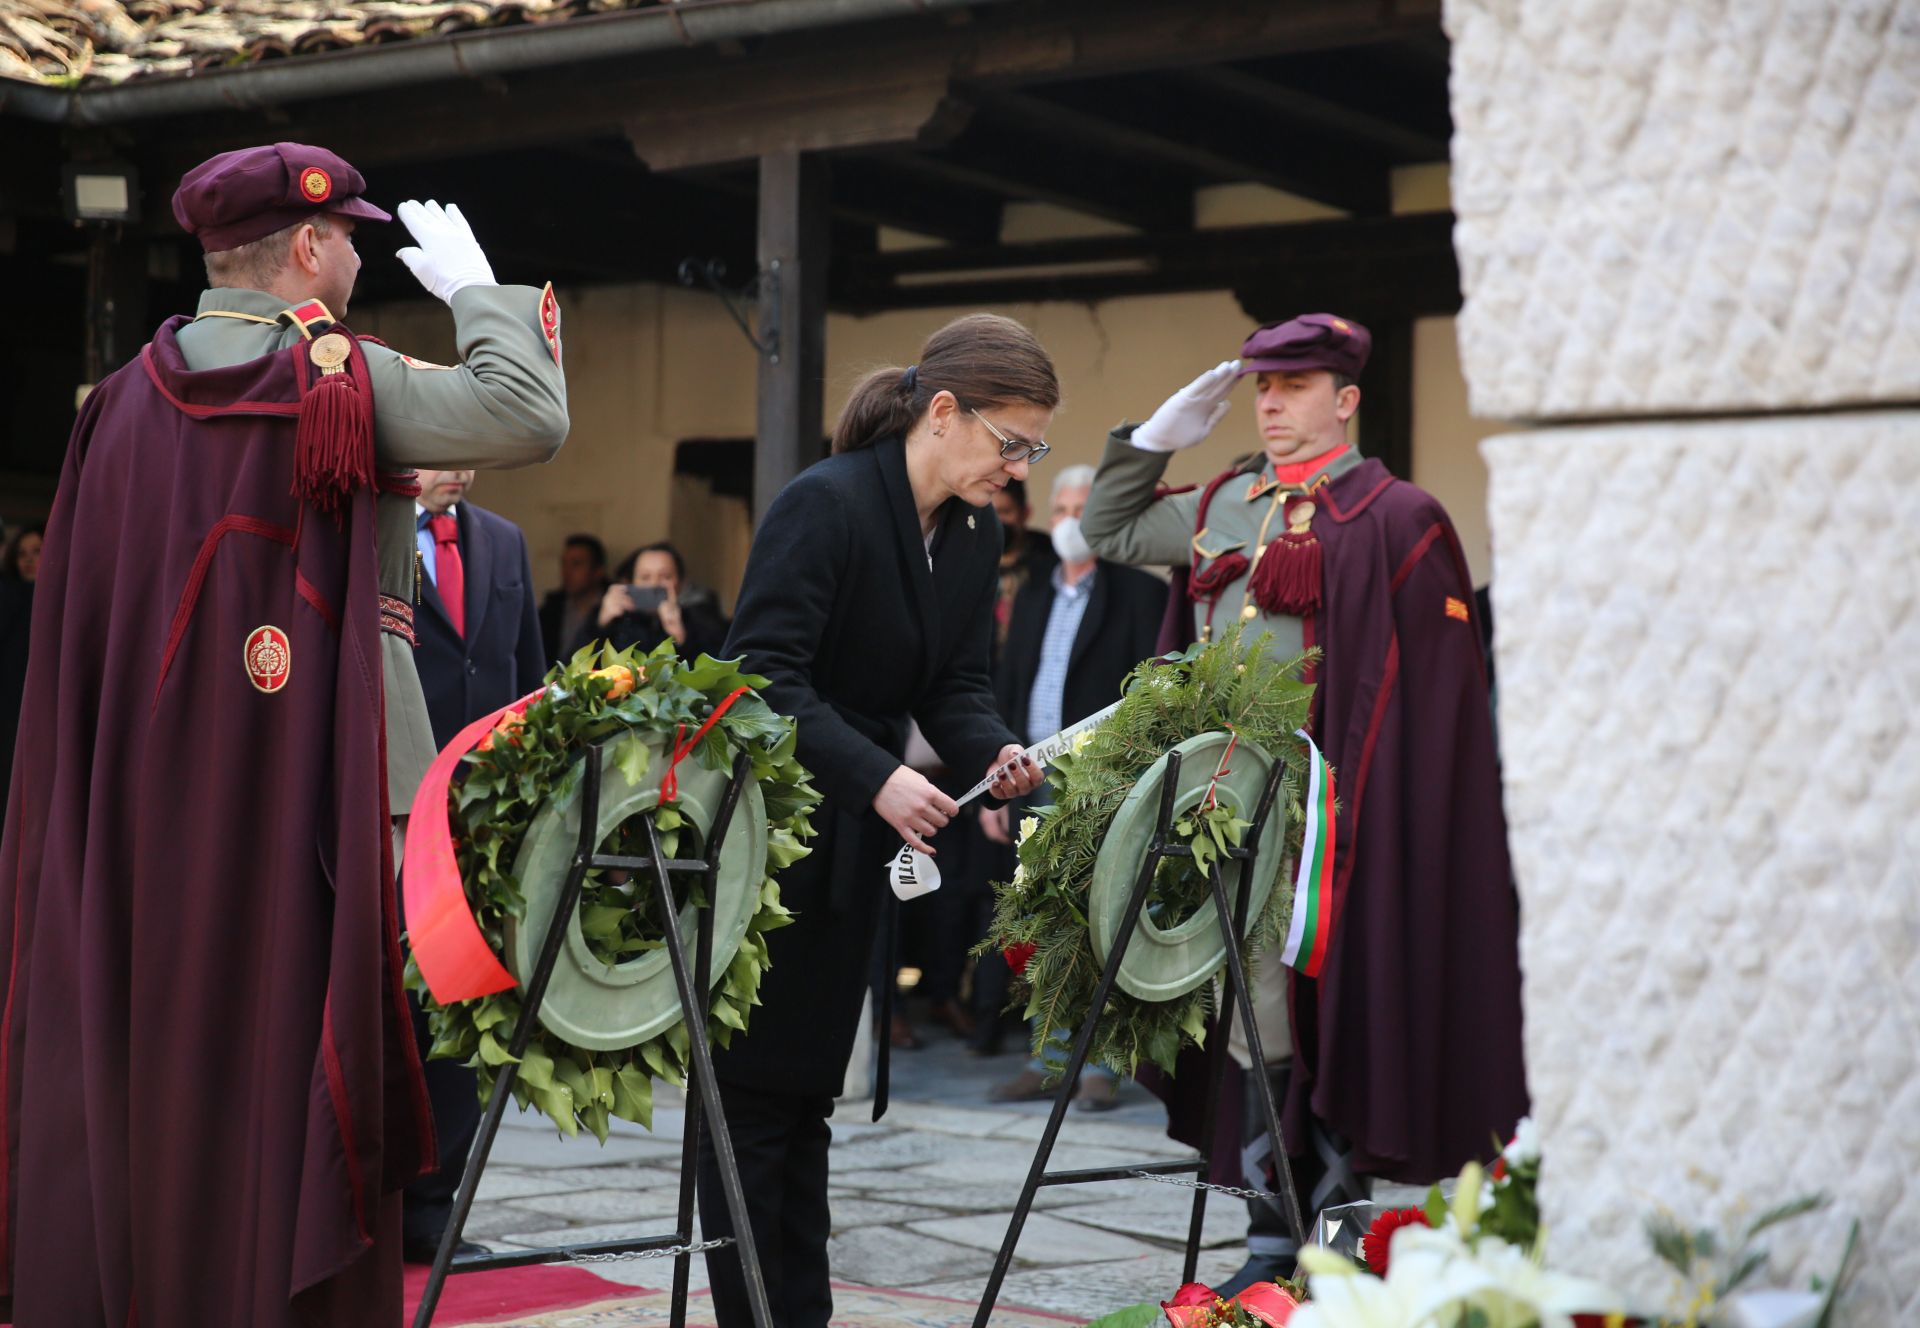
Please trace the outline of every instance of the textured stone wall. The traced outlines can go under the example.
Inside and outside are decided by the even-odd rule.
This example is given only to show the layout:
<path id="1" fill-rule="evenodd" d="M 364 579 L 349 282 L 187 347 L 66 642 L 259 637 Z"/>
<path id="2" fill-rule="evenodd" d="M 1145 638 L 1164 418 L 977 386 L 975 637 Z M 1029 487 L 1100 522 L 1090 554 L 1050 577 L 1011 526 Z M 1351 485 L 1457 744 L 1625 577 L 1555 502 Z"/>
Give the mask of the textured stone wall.
<path id="1" fill-rule="evenodd" d="M 1640 1227 L 1657 1204 L 1689 1218 L 1716 1219 L 1824 1189 L 1836 1198 L 1829 1215 L 1784 1228 L 1774 1239 L 1782 1284 L 1832 1269 L 1850 1216 L 1864 1220 L 1866 1260 L 1848 1321 L 1865 1326 L 1920 1322 L 1920 627 L 1920 534 L 1912 475 L 1920 460 L 1920 415 L 1875 413 L 1837 420 L 1622 426 L 1510 435 L 1489 440 L 1502 743 L 1510 825 L 1522 897 L 1528 1070 L 1546 1150 L 1542 1199 L 1556 1261 L 1594 1263 L 1620 1284 L 1665 1286 Z"/>
<path id="2" fill-rule="evenodd" d="M 1920 398 L 1920 4 L 1903 0 L 1448 0 L 1445 19 L 1453 42 L 1453 192 L 1465 304 L 1459 331 L 1475 415 L 1513 419 L 1609 416 Z"/>
<path id="3" fill-rule="evenodd" d="M 1849 1220 L 1860 1219 L 1866 1244 L 1841 1322 L 1862 1327 L 1920 1322 L 1920 408 L 1920 0 L 1447 0 L 1453 49 L 1454 179 L 1465 303 L 1458 329 L 1474 412 L 1520 421 L 1619 420 L 1504 435 L 1487 442 L 1503 757 L 1522 906 L 1529 1072 L 1547 1157 L 1542 1199 L 1554 1259 L 1632 1286 L 1666 1287 L 1640 1227 L 1662 1205 L 1685 1219 L 1730 1222 L 1807 1191 L 1831 1193 L 1831 1210 L 1773 1233 L 1774 1284 L 1798 1286 L 1836 1264 Z"/>

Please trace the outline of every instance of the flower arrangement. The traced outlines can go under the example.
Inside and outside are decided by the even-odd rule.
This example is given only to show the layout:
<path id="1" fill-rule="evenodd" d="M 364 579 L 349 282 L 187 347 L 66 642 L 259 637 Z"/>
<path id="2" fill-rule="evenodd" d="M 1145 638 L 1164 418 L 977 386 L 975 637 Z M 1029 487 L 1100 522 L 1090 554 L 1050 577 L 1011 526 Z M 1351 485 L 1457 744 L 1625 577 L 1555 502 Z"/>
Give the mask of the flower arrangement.
<path id="1" fill-rule="evenodd" d="M 1310 654 L 1283 663 L 1269 658 L 1265 638 L 1243 644 L 1237 629 L 1213 644 L 1140 665 L 1127 679 L 1119 708 L 1101 725 L 1080 734 L 1047 772 L 1055 802 L 1021 821 L 1015 870 L 1010 882 L 996 883 L 994 921 L 976 953 L 1000 950 L 1023 983 L 1036 1054 L 1061 1030 L 1071 1034 L 1085 1020 L 1101 971 L 1089 930 L 1089 890 L 1095 864 L 1113 819 L 1135 784 L 1169 749 L 1198 734 L 1230 731 L 1238 742 L 1256 744 L 1288 767 L 1272 815 L 1285 818 L 1282 858 L 1297 857 L 1305 822 L 1308 755 L 1296 733 L 1306 723 L 1312 687 L 1298 680 Z M 1130 1076 L 1144 1060 L 1171 1072 L 1183 1044 L 1201 1044 L 1216 1001 L 1214 982 L 1167 1001 L 1147 1001 L 1115 988 L 1099 1021 L 1088 1057 Z M 1241 842 L 1249 824 L 1222 802 L 1184 812 L 1174 830 L 1195 856 L 1164 861 L 1148 896 L 1147 913 L 1168 928 L 1211 899 L 1207 864 Z M 1248 930 L 1246 964 L 1285 941 L 1294 892 L 1283 874 Z"/>
<path id="2" fill-rule="evenodd" d="M 449 789 L 449 814 L 460 877 L 476 922 L 495 954 L 505 953 L 505 923 L 525 916 L 527 905 L 513 871 L 520 844 L 542 809 L 578 798 L 582 755 L 590 746 L 611 742 L 622 775 L 637 786 L 651 762 L 649 741 L 716 771 L 730 769 L 736 751 L 745 750 L 764 801 L 768 835 L 766 873 L 744 938 L 710 994 L 707 1036 L 722 1046 L 745 1027 L 769 959 L 764 934 L 791 921 L 773 874 L 805 855 L 818 794 L 795 756 L 795 727 L 752 691 L 766 680 L 739 672 L 738 661 L 681 661 L 665 641 L 651 653 L 589 646 L 549 673 L 545 692 L 522 713 L 508 713 L 463 761 L 462 777 Z M 580 1049 L 538 1024 L 519 1064 L 513 1092 L 521 1107 L 536 1106 L 569 1135 L 584 1127 L 604 1142 L 613 1116 L 651 1127 L 653 1079 L 683 1086 L 689 1066 L 690 1036 L 682 1020 L 638 1045 L 615 1052 Z M 520 988 L 443 1006 L 434 1000 L 411 957 L 405 978 L 429 1014 L 433 1057 L 462 1059 L 477 1070 L 482 1100 L 489 1099 L 522 1011 Z M 593 954 L 612 966 L 661 945 L 664 925 L 651 890 L 636 890 L 623 873 L 595 869 L 586 876 L 578 908 L 582 936 Z M 651 819 L 669 856 L 698 856 L 700 832 L 666 797 L 617 829 L 603 850 L 635 857 L 648 853 L 643 817 Z M 701 883 L 675 880 L 697 904 Z"/>
<path id="3" fill-rule="evenodd" d="M 1472 1163 L 1459 1176 L 1450 1199 L 1433 1187 L 1423 1207 L 1387 1210 L 1375 1219 L 1360 1243 L 1365 1265 L 1322 1246 L 1307 1246 L 1299 1256 L 1305 1285 L 1285 1289 L 1298 1304 L 1284 1320 L 1220 1316 L 1233 1305 L 1192 1284 L 1161 1306 L 1171 1328 L 1246 1328 L 1282 1320 L 1291 1328 L 1706 1328 L 1716 1325 L 1828 1328 L 1858 1233 L 1856 1222 L 1838 1271 L 1806 1292 L 1754 1289 L 1768 1256 L 1756 1239 L 1776 1225 L 1824 1206 L 1822 1196 L 1801 1197 L 1758 1214 L 1733 1240 L 1709 1228 L 1687 1228 L 1665 1213 L 1648 1222 L 1648 1232 L 1654 1251 L 1680 1275 L 1681 1289 L 1664 1315 L 1643 1308 L 1658 1296 L 1628 1295 L 1588 1278 L 1549 1270 L 1544 1264 L 1536 1190 L 1542 1162 L 1538 1134 L 1532 1121 L 1524 1118 L 1489 1170 Z"/>

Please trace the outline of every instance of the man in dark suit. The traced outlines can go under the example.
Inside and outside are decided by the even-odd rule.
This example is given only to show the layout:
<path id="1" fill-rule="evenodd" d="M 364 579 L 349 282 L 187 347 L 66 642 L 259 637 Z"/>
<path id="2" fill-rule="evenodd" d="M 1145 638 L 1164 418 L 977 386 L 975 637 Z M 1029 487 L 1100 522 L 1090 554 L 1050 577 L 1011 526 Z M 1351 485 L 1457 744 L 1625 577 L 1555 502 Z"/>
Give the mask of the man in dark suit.
<path id="1" fill-rule="evenodd" d="M 1167 596 L 1166 584 L 1151 574 L 1096 558 L 1079 529 L 1079 519 L 1095 476 L 1092 466 L 1063 468 L 1053 485 L 1051 542 L 1060 562 L 1047 574 L 1028 581 L 1015 596 L 1005 643 L 995 671 L 996 698 L 1004 720 L 1031 745 L 1117 700 L 1121 681 L 1141 660 L 1153 655 Z M 976 972 L 982 1016 L 995 1020 L 1010 976 L 999 956 L 989 956 Z M 1102 1111 L 1116 1105 L 1117 1080 L 1105 1067 L 1089 1066 L 1080 1083 L 1078 1106 Z M 1045 1066 L 1035 1060 L 1015 1078 L 993 1088 L 993 1100 L 1012 1101 L 1048 1096 Z M 1008 806 L 981 813 L 981 831 L 998 845 L 1011 846 Z M 1012 862 L 1005 858 L 1001 877 L 1011 872 Z M 1055 1065 L 1065 1060 L 1064 1047 Z"/>
<path id="2" fill-rule="evenodd" d="M 420 606 L 415 616 L 417 665 L 435 742 L 443 748 L 464 726 L 538 687 L 547 667 L 524 534 L 513 523 L 463 500 L 475 472 L 420 470 L 416 510 Z M 451 1214 L 452 1201 L 480 1116 L 474 1071 L 445 1059 L 424 1062 L 438 1145 L 438 1170 L 406 1187 L 403 1231 L 404 1255 L 411 1262 L 430 1262 Z M 423 1056 L 430 1044 L 425 1016 L 414 1004 L 415 1026 Z"/>

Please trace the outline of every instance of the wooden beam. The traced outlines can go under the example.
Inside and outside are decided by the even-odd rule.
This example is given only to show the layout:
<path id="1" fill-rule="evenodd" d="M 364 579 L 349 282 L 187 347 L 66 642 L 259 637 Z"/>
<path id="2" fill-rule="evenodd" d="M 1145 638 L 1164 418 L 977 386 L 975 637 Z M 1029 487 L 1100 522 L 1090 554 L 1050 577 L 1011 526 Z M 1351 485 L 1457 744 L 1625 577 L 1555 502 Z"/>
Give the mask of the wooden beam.
<path id="1" fill-rule="evenodd" d="M 1384 164 L 1331 149 L 1308 138 L 1284 142 L 1237 117 L 1194 115 L 1190 100 L 1174 93 L 1156 76 L 1113 85 L 1087 84 L 1060 85 L 1041 94 L 982 92 L 984 110 L 1011 123 L 1023 136 L 1096 146 L 1113 155 L 1147 159 L 1192 172 L 1213 183 L 1254 182 L 1365 216 L 1387 212 L 1391 197 Z"/>
<path id="2" fill-rule="evenodd" d="M 999 197 L 924 173 L 914 178 L 888 166 L 883 159 L 849 154 L 834 160 L 831 204 L 836 215 L 875 225 L 895 227 L 969 246 L 993 244 L 999 237 L 1003 206 Z"/>
<path id="3" fill-rule="evenodd" d="M 777 302 L 763 284 L 760 333 L 778 332 L 776 352 L 762 354 L 759 366 L 753 500 L 756 527 L 780 489 L 822 455 L 826 294 L 830 187 L 825 160 L 808 152 L 786 151 L 765 155 L 760 162 L 759 236 L 758 255 L 763 283 L 777 281 Z"/>
<path id="4" fill-rule="evenodd" d="M 1316 134 L 1327 133 L 1373 149 L 1401 164 L 1447 160 L 1449 147 L 1445 134 L 1352 106 L 1226 65 L 1213 65 L 1170 72 L 1167 76 L 1175 87 L 1215 99 L 1243 113 L 1262 117 L 1266 126 L 1285 135 L 1290 144 Z"/>
<path id="5" fill-rule="evenodd" d="M 96 383 L 131 359 L 153 330 L 147 326 L 147 237 L 136 227 L 95 223 L 91 226 L 87 273 L 87 323 L 84 362 L 87 383 Z"/>
<path id="6" fill-rule="evenodd" d="M 1193 212 L 1191 179 L 1141 164 L 1129 169 L 1104 156 L 1044 150 L 989 126 L 975 126 L 954 147 L 939 152 L 881 151 L 872 155 L 906 177 L 935 180 L 992 194 L 1008 200 L 1048 203 L 1125 225 L 1163 232 L 1190 229 Z"/>
<path id="7" fill-rule="evenodd" d="M 1179 291 L 1231 290 L 1258 322 L 1319 307 L 1343 307 L 1359 299 L 1412 316 L 1455 312 L 1460 304 L 1458 270 L 1451 243 L 1452 217 L 1446 213 L 1203 230 L 1186 235 L 1113 236 L 971 249 L 929 249 L 880 254 L 839 266 L 832 294 L 835 306 L 853 311 L 1060 300 L 1078 301 Z"/>

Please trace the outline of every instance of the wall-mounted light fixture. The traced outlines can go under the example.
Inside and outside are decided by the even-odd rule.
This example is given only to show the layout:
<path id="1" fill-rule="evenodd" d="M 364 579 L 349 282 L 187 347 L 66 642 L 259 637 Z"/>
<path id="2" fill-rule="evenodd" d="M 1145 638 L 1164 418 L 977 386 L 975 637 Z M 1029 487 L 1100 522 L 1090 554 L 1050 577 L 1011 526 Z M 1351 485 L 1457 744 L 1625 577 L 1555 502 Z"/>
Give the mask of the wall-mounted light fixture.
<path id="1" fill-rule="evenodd" d="M 137 173 L 131 165 L 107 162 L 81 164 L 69 163 L 63 167 L 63 199 L 66 215 L 74 221 L 117 222 L 135 222 L 139 219 L 140 202 Z"/>

